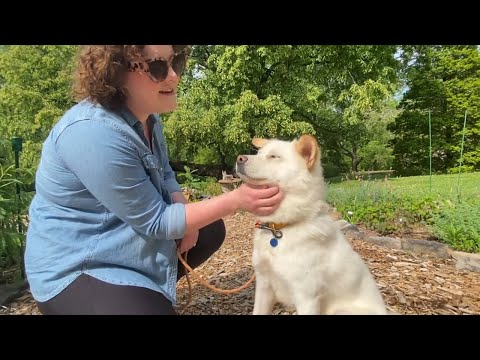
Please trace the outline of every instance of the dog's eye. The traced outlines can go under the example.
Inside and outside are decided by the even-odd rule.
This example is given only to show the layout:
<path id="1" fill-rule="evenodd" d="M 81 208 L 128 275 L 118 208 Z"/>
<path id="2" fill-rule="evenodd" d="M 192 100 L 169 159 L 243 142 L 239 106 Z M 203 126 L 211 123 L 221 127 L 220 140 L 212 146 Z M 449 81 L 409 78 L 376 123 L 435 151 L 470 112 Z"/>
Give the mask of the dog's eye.
<path id="1" fill-rule="evenodd" d="M 270 159 L 275 159 L 278 158 L 276 159 L 281 158 L 277 155 L 271 154 L 267 157 Z"/>

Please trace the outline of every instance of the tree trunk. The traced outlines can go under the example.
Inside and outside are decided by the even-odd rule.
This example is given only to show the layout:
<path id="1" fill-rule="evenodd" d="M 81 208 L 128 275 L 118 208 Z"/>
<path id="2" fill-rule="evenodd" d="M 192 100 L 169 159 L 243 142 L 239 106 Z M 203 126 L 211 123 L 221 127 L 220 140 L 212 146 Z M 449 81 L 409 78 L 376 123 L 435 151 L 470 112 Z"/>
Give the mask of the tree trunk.
<path id="1" fill-rule="evenodd" d="M 355 154 L 352 160 L 352 172 L 358 172 L 358 166 L 360 162 L 356 154 Z"/>
<path id="2" fill-rule="evenodd" d="M 362 158 L 360 158 L 359 159 L 357 149 L 358 151 L 357 144 L 355 143 L 353 143 L 352 151 L 351 156 L 352 154 L 352 172 L 357 172 L 359 163 L 362 161 Z"/>

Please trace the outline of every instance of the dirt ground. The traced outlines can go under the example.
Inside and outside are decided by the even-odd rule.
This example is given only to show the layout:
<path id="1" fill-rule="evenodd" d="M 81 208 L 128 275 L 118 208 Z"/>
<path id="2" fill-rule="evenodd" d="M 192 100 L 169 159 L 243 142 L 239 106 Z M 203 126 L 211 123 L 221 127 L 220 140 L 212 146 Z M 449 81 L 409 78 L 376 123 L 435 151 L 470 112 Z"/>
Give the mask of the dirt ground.
<path id="1" fill-rule="evenodd" d="M 390 311 L 400 314 L 463 314 L 480 314 L 480 273 L 456 270 L 453 259 L 441 259 L 429 255 L 410 253 L 400 250 L 391 249 L 358 240 L 350 240 L 351 244 L 366 262 L 374 276 Z M 241 286 L 251 278 L 253 271 L 251 264 L 252 241 L 251 237 L 255 220 L 249 213 L 238 213 L 226 218 L 227 236 L 223 247 L 210 259 L 194 272 L 215 286 L 224 289 L 232 289 Z M 190 277 L 192 289 L 191 301 L 187 307 L 182 309 L 189 297 L 189 289 L 186 277 L 178 283 L 178 312 L 187 315 L 247 315 L 252 313 L 254 298 L 254 283 L 239 293 L 229 294 L 219 294 L 199 283 L 193 273 Z M 0 314 L 40 314 L 30 294 L 27 290 L 23 295 L 0 310 Z M 278 305 L 273 314 L 290 315 L 295 313 Z"/>

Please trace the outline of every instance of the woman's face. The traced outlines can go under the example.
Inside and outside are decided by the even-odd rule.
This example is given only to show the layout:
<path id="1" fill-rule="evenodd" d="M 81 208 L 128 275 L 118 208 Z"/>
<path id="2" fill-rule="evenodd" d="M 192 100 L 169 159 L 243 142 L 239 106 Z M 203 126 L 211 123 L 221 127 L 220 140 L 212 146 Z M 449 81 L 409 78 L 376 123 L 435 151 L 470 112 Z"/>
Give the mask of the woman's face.
<path id="1" fill-rule="evenodd" d="M 185 66 L 186 59 L 183 54 L 174 56 L 172 45 L 146 45 L 143 51 L 143 58 L 130 59 L 130 70 L 127 74 L 126 81 L 124 86 L 127 91 L 127 105 L 136 116 L 140 116 L 139 120 L 145 120 L 148 115 L 154 113 L 163 113 L 170 112 L 176 109 L 177 105 L 177 89 L 181 74 Z"/>

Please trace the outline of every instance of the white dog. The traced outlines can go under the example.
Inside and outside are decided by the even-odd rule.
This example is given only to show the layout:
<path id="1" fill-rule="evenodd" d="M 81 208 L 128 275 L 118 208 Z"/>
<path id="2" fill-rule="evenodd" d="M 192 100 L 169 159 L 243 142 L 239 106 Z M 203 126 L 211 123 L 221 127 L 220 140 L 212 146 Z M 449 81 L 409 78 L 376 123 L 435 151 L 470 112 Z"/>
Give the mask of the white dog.
<path id="1" fill-rule="evenodd" d="M 327 213 L 328 205 L 325 201 L 324 191 L 325 187 L 318 144 L 313 136 L 303 135 L 297 140 L 290 142 L 273 139 L 268 140 L 256 138 L 252 142 L 259 150 L 257 155 L 241 155 L 237 157 L 236 172 L 244 182 L 257 185 L 276 184 L 284 191 L 285 196 L 279 208 L 270 216 L 260 217 L 254 236 L 253 264 L 256 276 L 254 314 L 271 314 L 275 304 L 279 302 L 287 306 L 294 306 L 298 314 L 387 314 L 387 310 L 374 278 L 360 256 L 354 251 L 336 224 Z"/>

